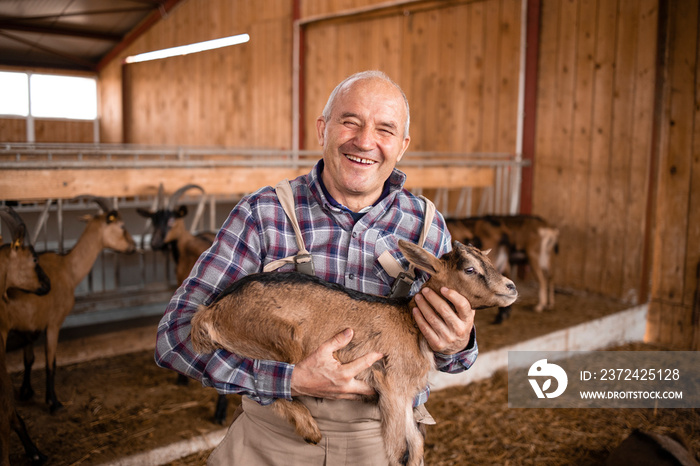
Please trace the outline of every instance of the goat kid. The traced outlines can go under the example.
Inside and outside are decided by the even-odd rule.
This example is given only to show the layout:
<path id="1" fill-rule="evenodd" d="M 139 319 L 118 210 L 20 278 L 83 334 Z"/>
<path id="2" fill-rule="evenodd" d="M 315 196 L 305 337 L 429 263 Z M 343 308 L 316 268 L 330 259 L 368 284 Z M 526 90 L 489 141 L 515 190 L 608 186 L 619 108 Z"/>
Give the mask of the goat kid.
<path id="1" fill-rule="evenodd" d="M 2 296 L 0 300 L 0 321 L 4 320 L 7 313 L 6 304 L 7 300 L 6 293 L 9 288 L 18 288 L 30 293 L 44 295 L 50 291 L 50 280 L 39 265 L 36 253 L 31 245 L 25 242 L 26 228 L 24 223 L 14 210 L 6 206 L 0 213 L 0 217 L 6 222 L 11 232 L 12 242 L 0 247 L 0 292 Z M 19 437 L 23 445 L 27 458 L 34 464 L 42 464 L 48 459 L 36 446 L 31 440 L 23 420 L 19 415 L 14 404 L 14 392 L 11 379 L 7 370 L 5 350 L 6 342 L 0 335 L 0 466 L 9 466 L 9 455 L 10 431 L 13 430 Z"/>
<path id="2" fill-rule="evenodd" d="M 49 293 L 42 296 L 11 290 L 8 294 L 8 320 L 0 323 L 0 334 L 5 341 L 9 331 L 29 332 L 46 331 L 46 400 L 51 414 L 62 407 L 55 392 L 56 355 L 60 328 L 75 304 L 75 288 L 88 274 L 101 251 L 107 248 L 118 252 L 131 253 L 135 251 L 136 247 L 134 240 L 126 229 L 118 212 L 109 208 L 105 199 L 89 196 L 101 206 L 103 213 L 85 218 L 88 224 L 72 250 L 64 255 L 48 252 L 39 255 L 39 263 L 49 277 L 52 285 Z M 29 343 L 24 348 L 24 377 L 20 392 L 20 399 L 27 400 L 33 396 L 34 392 L 31 386 L 31 369 L 34 362 L 33 344 Z"/>
<path id="3" fill-rule="evenodd" d="M 363 294 L 298 272 L 252 274 L 232 284 L 209 306 L 201 308 L 193 317 L 191 335 L 193 346 L 198 352 L 211 352 L 219 347 L 248 358 L 277 360 L 296 364 L 313 352 L 323 342 L 347 328 L 354 330 L 353 342 L 335 354 L 340 363 L 346 363 L 372 351 L 384 353 L 384 358 L 357 376 L 375 389 L 382 420 L 382 434 L 389 461 L 392 465 L 405 464 L 416 466 L 422 463 L 424 440 L 413 420 L 412 403 L 417 393 L 427 385 L 429 372 L 434 366 L 434 354 L 414 321 L 411 310 L 416 305 L 413 298 L 393 299 Z M 473 308 L 510 305 L 517 297 L 517 291 L 512 281 L 500 275 L 478 249 L 453 242 L 453 250 L 438 259 L 417 245 L 401 240 L 398 247 L 410 263 L 432 276 L 424 285 L 439 293 L 443 286 L 457 291 L 468 298 Z M 276 400 L 272 405 L 275 412 L 290 422 L 305 441 L 315 444 L 322 438 L 315 420 L 301 401 Z"/>
<path id="4" fill-rule="evenodd" d="M 153 226 L 150 245 L 152 250 L 165 250 L 169 248 L 176 266 L 176 279 L 179 286 L 187 278 L 201 254 L 209 248 L 215 239 L 215 232 L 204 232 L 194 235 L 185 227 L 185 218 L 189 209 L 184 205 L 177 206 L 177 202 L 184 193 L 191 189 L 197 189 L 204 193 L 203 188 L 198 185 L 192 184 L 185 185 L 172 194 L 166 206 L 164 206 L 163 186 L 161 183 L 158 194 L 158 206 L 156 211 L 150 211 L 143 209 L 136 210 L 142 216 L 150 219 Z M 219 394 L 217 398 L 214 414 L 214 422 L 223 425 L 225 421 L 228 404 L 227 395 Z M 187 385 L 190 379 L 179 373 L 176 380 L 178 385 Z"/>
<path id="5" fill-rule="evenodd" d="M 532 272 L 539 285 L 538 302 L 534 311 L 539 312 L 554 306 L 553 257 L 557 253 L 559 230 L 553 227 L 540 217 L 529 215 L 499 216 L 488 215 L 490 216 L 448 220 L 447 225 L 452 236 L 481 248 L 490 249 L 489 256 L 499 272 L 507 276 L 512 276 L 511 269 L 512 265 L 529 265 Z M 494 323 L 499 324 L 509 317 L 511 310 L 509 306 L 500 308 Z"/>

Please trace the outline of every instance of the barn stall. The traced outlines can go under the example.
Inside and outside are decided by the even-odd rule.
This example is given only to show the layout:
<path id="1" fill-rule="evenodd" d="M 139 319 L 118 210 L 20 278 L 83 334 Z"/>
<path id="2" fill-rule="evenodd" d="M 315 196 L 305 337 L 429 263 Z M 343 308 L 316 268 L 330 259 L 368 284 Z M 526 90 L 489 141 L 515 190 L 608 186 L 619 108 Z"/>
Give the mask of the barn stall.
<path id="1" fill-rule="evenodd" d="M 407 173 L 411 191 L 429 196 L 447 217 L 489 214 L 535 213 L 561 230 L 554 278 L 558 293 L 554 309 L 534 314 L 534 287 L 526 268 L 517 281 L 524 295 L 508 321 L 493 327 L 493 311 L 478 314 L 480 365 L 496 372 L 486 378 L 434 391 L 429 407 L 441 422 L 428 441 L 427 464 L 562 464 L 599 462 L 635 428 L 680 434 L 695 453 L 700 426 L 696 410 L 508 410 L 503 375 L 487 356 L 516 343 L 535 340 L 554 349 L 553 340 L 536 340 L 561 330 L 589 341 L 591 332 L 611 334 L 592 343 L 598 347 L 634 339 L 642 350 L 698 350 L 698 275 L 700 223 L 694 214 L 698 205 L 698 1 L 507 1 L 265 1 L 263 6 L 244 1 L 165 1 L 91 64 L 22 63 L 16 55 L 0 62 L 5 71 L 64 73 L 97 78 L 100 107 L 96 121 L 8 117 L 0 119 L 1 197 L 25 218 L 38 250 L 69 251 L 83 229 L 76 217 L 97 211 L 78 195 L 104 196 L 124 214 L 126 226 L 140 247 L 136 255 L 102 253 L 77 291 L 77 303 L 65 320 L 58 352 L 57 390 L 65 409 L 51 416 L 42 403 L 41 340 L 36 346 L 35 401 L 17 404 L 32 436 L 54 464 L 97 464 L 131 457 L 137 464 L 179 462 L 158 449 L 195 455 L 191 464 L 200 464 L 222 428 L 210 422 L 215 393 L 197 386 L 177 387 L 173 375 L 152 365 L 154 326 L 175 286 L 172 260 L 148 247 L 150 231 L 135 209 L 154 207 L 160 183 L 168 195 L 189 182 L 203 185 L 205 193 L 181 198 L 190 208 L 189 226 L 195 231 L 216 229 L 242 194 L 306 172 L 320 155 L 312 128 L 330 90 L 345 76 L 361 69 L 383 69 L 404 88 L 412 108 L 411 153 L 399 167 Z M 252 37 L 248 44 L 150 62 L 125 64 L 126 56 L 246 32 Z M 21 350 L 7 353 L 16 388 L 21 384 Z M 21 445 L 12 436 L 12 463 L 22 464 Z M 111 385 L 131 395 L 107 401 Z M 630 335 L 614 333 L 621 328 L 634 328 Z"/>

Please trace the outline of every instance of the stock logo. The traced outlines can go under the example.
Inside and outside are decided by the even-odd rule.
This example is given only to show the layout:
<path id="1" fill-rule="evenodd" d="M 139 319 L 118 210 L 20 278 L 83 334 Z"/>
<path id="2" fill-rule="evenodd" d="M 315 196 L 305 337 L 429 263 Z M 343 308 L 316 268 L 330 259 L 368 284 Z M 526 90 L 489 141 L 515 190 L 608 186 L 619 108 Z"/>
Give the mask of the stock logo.
<path id="1" fill-rule="evenodd" d="M 547 359 L 541 359 L 532 364 L 528 372 L 528 377 L 536 377 L 528 379 L 538 398 L 555 398 L 561 395 L 566 389 L 568 382 L 568 378 L 566 372 L 558 365 L 547 362 Z M 556 390 L 549 392 L 552 384 L 552 378 L 556 379 L 557 383 Z M 540 386 L 536 378 L 546 378 Z"/>

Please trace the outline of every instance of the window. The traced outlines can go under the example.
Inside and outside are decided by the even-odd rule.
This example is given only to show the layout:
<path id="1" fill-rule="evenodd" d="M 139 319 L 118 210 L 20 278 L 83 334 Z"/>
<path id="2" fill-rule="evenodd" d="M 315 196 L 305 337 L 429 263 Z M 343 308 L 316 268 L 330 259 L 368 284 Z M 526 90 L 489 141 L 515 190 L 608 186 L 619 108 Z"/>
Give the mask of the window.
<path id="1" fill-rule="evenodd" d="M 97 118 L 97 95 L 96 80 L 92 78 L 41 74 L 10 72 L 0 72 L 0 114 L 49 118 L 59 118 L 93 120 Z"/>
<path id="2" fill-rule="evenodd" d="M 26 73 L 6 72 L 0 72 L 0 114 L 24 116 L 25 117 L 29 115 L 28 110 L 28 76 Z"/>

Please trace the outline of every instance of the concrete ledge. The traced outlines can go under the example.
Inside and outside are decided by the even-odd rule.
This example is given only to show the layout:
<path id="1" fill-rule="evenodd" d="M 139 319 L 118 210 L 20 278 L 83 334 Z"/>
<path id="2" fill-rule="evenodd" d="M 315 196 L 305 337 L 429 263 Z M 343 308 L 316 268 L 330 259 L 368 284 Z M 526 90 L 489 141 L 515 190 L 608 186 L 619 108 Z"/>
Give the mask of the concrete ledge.
<path id="1" fill-rule="evenodd" d="M 103 466 L 133 466 L 156 465 L 166 464 L 187 456 L 195 454 L 199 452 L 215 448 L 219 444 L 226 434 L 227 428 L 223 428 L 191 439 L 178 442 L 143 453 L 137 454 L 108 463 L 103 463 Z"/>
<path id="2" fill-rule="evenodd" d="M 464 385 L 491 377 L 496 371 L 508 368 L 508 351 L 590 351 L 621 344 L 643 340 L 646 328 L 648 305 L 645 304 L 598 319 L 558 331 L 523 342 L 480 354 L 474 366 L 467 371 L 457 374 L 449 374 L 438 372 L 431 373 L 430 378 L 431 390 L 438 390 L 452 386 Z"/>

